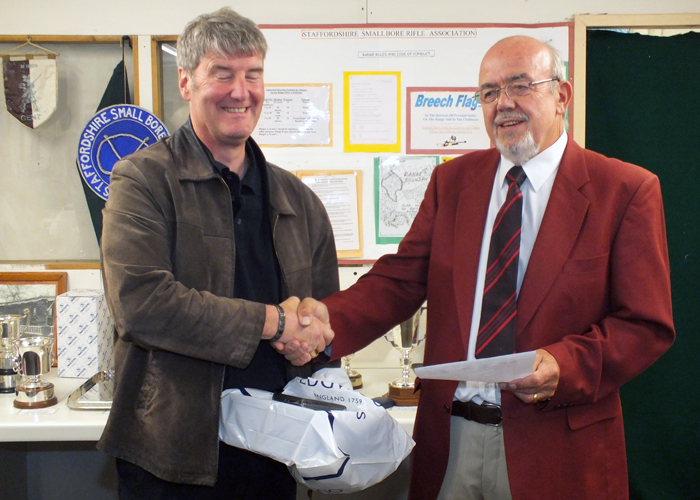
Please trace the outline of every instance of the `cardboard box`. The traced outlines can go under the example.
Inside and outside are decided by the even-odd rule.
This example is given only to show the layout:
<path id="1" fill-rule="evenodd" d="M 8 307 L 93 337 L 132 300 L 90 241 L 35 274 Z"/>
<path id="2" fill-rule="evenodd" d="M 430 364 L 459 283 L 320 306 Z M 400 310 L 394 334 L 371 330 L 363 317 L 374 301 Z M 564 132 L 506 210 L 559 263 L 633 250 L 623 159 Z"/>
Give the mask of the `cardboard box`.
<path id="1" fill-rule="evenodd" d="M 101 290 L 75 289 L 59 295 L 56 300 L 57 328 L 58 377 L 69 377 L 88 378 L 99 372 L 114 369 L 113 355 L 114 351 L 114 341 L 113 337 L 114 327 L 104 294 Z"/>

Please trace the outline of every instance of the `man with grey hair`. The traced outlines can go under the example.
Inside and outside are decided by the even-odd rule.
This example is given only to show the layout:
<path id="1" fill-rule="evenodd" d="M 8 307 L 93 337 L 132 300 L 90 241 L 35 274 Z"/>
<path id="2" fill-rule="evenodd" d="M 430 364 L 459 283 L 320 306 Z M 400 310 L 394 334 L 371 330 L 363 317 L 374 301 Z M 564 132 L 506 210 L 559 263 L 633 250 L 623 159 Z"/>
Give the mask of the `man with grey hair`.
<path id="1" fill-rule="evenodd" d="M 488 134 L 496 148 L 470 153 L 436 167 L 415 220 L 395 254 L 382 257 L 355 285 L 320 302 L 304 299 L 299 313 L 331 320 L 336 334 L 332 348 L 332 359 L 358 350 L 410 316 L 427 298 L 428 312 L 424 362 L 427 366 L 534 350 L 536 358 L 531 375 L 500 384 L 469 381 L 419 380 L 420 398 L 414 432 L 416 443 L 411 460 L 410 500 L 534 500 L 553 499 L 618 500 L 628 497 L 627 471 L 619 387 L 651 365 L 674 341 L 669 266 L 659 178 L 644 169 L 580 148 L 566 134 L 563 118 L 572 96 L 572 86 L 564 77 L 560 58 L 545 44 L 526 36 L 503 38 L 486 52 L 480 67 L 477 97 L 482 107 Z M 286 356 L 297 364 L 310 357 L 291 343 L 285 347 Z"/>
<path id="2" fill-rule="evenodd" d="M 105 291 L 118 333 L 115 347 L 116 385 L 112 409 L 97 448 L 117 458 L 120 499 L 295 499 L 296 483 L 284 464 L 219 442 L 218 435 L 221 392 L 229 388 L 254 388 L 279 392 L 292 377 L 311 375 L 313 367 L 294 367 L 275 350 L 293 339 L 310 353 L 324 350 L 334 337 L 328 323 L 314 319 L 302 324 L 296 314 L 299 296 L 325 297 L 339 289 L 336 252 L 330 221 L 318 197 L 292 174 L 268 162 L 251 136 L 261 114 L 264 98 L 263 68 L 267 45 L 262 33 L 253 22 L 226 8 L 199 17 L 187 25 L 178 42 L 179 88 L 190 109 L 190 120 L 170 137 L 117 163 L 112 173 L 109 199 L 105 207 L 102 252 Z"/>

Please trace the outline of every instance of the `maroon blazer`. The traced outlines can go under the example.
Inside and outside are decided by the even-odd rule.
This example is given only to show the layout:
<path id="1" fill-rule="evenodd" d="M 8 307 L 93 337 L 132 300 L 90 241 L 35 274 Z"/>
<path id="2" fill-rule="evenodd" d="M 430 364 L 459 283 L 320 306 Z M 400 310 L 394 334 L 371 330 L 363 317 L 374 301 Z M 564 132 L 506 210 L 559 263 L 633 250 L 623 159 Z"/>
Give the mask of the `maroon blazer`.
<path id="1" fill-rule="evenodd" d="M 544 348 L 556 358 L 562 373 L 555 395 L 544 408 L 522 402 L 509 392 L 502 392 L 503 422 L 506 457 L 513 499 L 618 500 L 628 498 L 627 469 L 619 388 L 654 362 L 672 344 L 675 334 L 672 319 L 669 268 L 662 201 L 658 177 L 641 168 L 582 149 L 569 138 L 522 284 L 518 300 L 517 352 Z M 382 257 L 355 285 L 326 299 L 334 332 L 333 355 L 334 359 L 368 345 L 399 322 L 406 319 L 428 298 L 428 315 L 424 363 L 428 365 L 464 360 L 467 354 L 479 255 L 490 196 L 500 154 L 493 149 L 468 154 L 436 167 L 414 223 L 395 254 Z M 448 460 L 450 411 L 457 382 L 423 380 L 414 434 L 416 445 L 412 456 L 410 496 L 414 500 L 429 500 L 437 497 Z"/>

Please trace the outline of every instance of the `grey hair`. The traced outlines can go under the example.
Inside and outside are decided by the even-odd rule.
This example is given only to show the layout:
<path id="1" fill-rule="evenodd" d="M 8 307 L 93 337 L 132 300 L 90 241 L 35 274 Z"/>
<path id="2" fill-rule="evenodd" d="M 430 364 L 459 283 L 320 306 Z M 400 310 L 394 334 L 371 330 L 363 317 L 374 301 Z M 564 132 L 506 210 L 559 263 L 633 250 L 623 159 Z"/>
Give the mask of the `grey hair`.
<path id="1" fill-rule="evenodd" d="M 177 63 L 187 74 L 192 75 L 204 56 L 210 52 L 222 57 L 233 56 L 249 56 L 258 55 L 264 60 L 267 50 L 267 43 L 263 34 L 256 24 L 251 20 L 240 15 L 229 8 L 225 7 L 212 13 L 202 14 L 187 24 L 177 42 Z"/>
<path id="2" fill-rule="evenodd" d="M 546 46 L 550 53 L 551 59 L 551 78 L 555 78 L 559 81 L 566 81 L 566 69 L 563 61 L 559 53 L 549 42 L 545 42 L 545 46 Z M 552 82 L 550 87 L 553 92 L 557 89 L 557 81 Z"/>

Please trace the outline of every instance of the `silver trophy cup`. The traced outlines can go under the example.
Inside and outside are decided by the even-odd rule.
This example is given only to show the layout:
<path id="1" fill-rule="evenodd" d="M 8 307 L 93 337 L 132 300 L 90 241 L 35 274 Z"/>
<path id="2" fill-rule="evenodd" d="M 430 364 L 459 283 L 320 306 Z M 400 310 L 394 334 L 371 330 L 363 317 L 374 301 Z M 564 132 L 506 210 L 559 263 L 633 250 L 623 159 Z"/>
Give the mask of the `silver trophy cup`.
<path id="1" fill-rule="evenodd" d="M 393 381 L 389 385 L 389 389 L 388 396 L 396 401 L 397 405 L 410 405 L 417 404 L 418 396 L 415 390 L 415 377 L 411 376 L 412 369 L 411 352 L 425 339 L 425 319 L 427 307 L 423 305 L 413 316 L 396 327 L 386 334 L 385 337 L 400 353 L 400 360 L 402 372 L 401 377 Z"/>
<path id="2" fill-rule="evenodd" d="M 13 349 L 13 344 L 21 335 L 22 320 L 28 317 L 25 315 L 17 315 L 9 314 L 7 315 L 0 315 L 0 393 L 14 394 L 19 378 L 13 368 L 13 362 L 14 358 Z"/>
<path id="3" fill-rule="evenodd" d="M 43 408 L 57 404 L 57 399 L 54 395 L 54 388 L 53 384 L 43 379 L 42 375 L 49 373 L 52 363 L 54 338 L 41 336 L 29 336 L 14 340 L 13 345 L 14 354 L 13 369 L 22 376 L 16 388 L 16 397 L 13 405 L 18 408 Z"/>
<path id="4" fill-rule="evenodd" d="M 355 390 L 363 388 L 362 376 L 357 370 L 353 369 L 350 365 L 350 361 L 354 355 L 354 353 L 343 357 L 342 360 L 344 369 L 345 369 L 350 380 L 353 388 Z"/>

